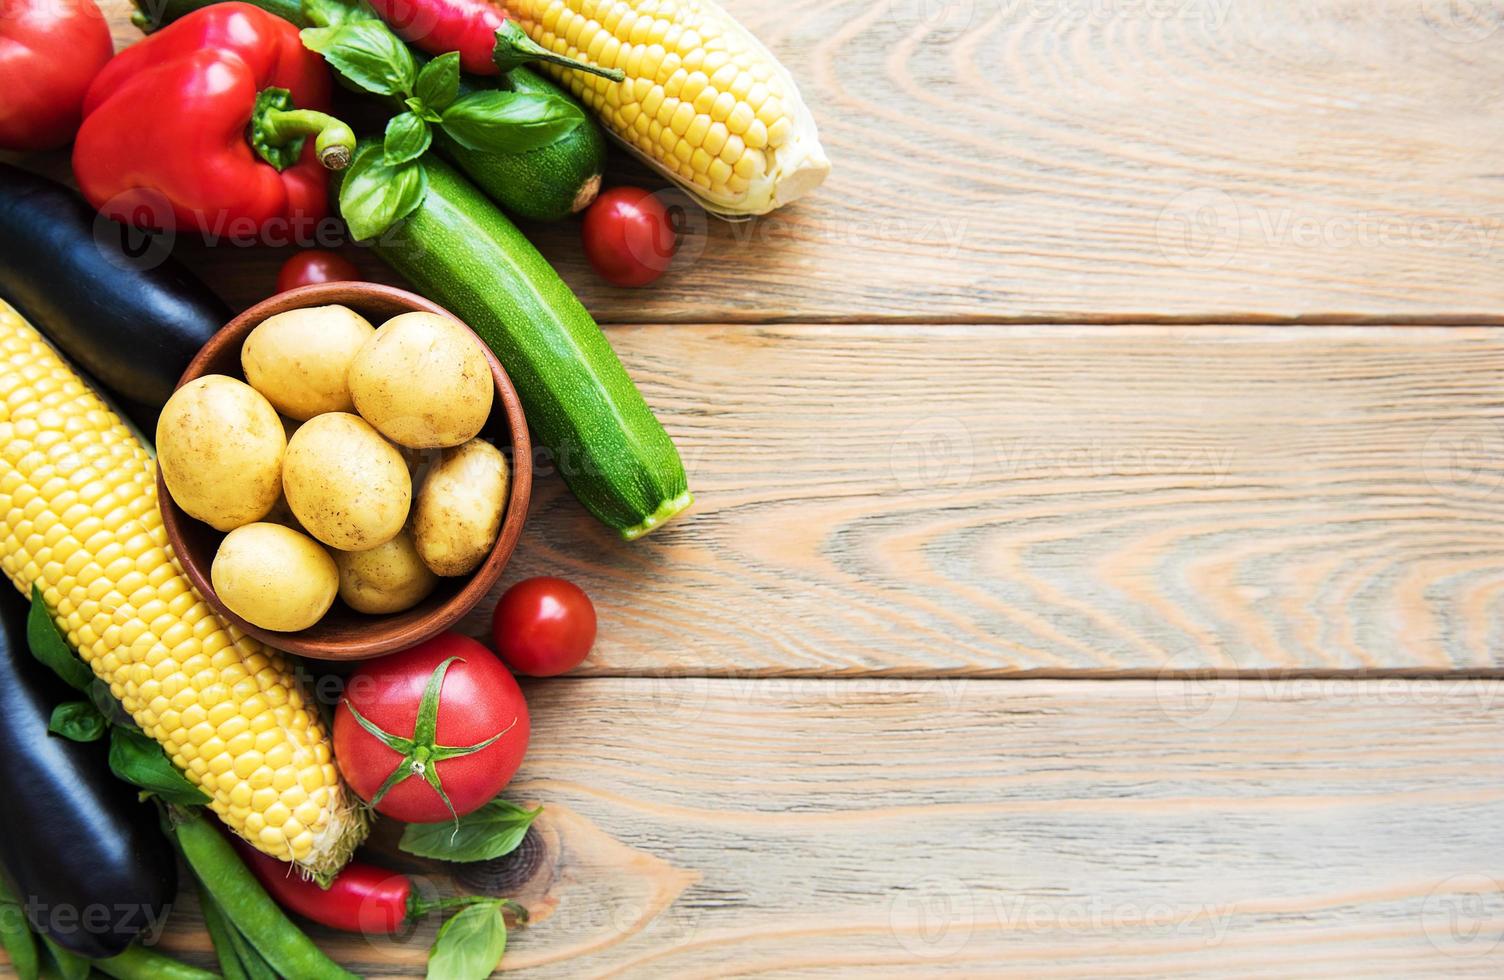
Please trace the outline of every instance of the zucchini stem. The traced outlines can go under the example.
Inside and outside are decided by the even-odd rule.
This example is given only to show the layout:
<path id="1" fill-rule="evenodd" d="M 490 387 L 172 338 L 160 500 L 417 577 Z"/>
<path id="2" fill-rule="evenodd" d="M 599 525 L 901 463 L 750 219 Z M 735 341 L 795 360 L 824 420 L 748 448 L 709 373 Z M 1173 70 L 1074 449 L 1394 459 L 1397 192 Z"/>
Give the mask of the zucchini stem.
<path id="1" fill-rule="evenodd" d="M 683 493 L 664 502 L 653 512 L 636 525 L 621 530 L 622 537 L 629 541 L 635 540 L 647 534 L 687 509 L 694 503 L 693 494 L 687 490 Z"/>

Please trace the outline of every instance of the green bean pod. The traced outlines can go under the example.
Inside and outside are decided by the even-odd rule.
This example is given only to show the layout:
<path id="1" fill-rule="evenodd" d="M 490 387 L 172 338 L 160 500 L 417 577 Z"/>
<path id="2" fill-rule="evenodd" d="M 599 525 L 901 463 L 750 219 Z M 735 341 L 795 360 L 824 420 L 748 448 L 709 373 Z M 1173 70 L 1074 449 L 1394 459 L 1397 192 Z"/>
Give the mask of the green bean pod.
<path id="1" fill-rule="evenodd" d="M 131 945 L 123 952 L 113 957 L 89 961 L 92 967 L 118 980 L 218 980 L 216 974 L 181 962 L 165 955 L 139 945 Z"/>
<path id="2" fill-rule="evenodd" d="M 221 832 L 199 813 L 174 807 L 172 813 L 174 833 L 185 860 L 226 917 L 273 969 L 283 976 L 303 980 L 344 980 L 355 977 L 332 960 L 287 917 L 241 861 Z"/>

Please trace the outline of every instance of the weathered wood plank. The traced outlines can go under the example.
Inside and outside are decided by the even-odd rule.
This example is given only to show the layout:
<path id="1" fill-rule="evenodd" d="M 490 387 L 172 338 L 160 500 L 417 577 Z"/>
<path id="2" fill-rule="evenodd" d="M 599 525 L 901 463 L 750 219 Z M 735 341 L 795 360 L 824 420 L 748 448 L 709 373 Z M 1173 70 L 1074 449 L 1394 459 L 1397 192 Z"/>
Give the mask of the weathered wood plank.
<path id="1" fill-rule="evenodd" d="M 1084 0 L 844 0 L 799 4 L 775 0 L 726 0 L 792 69 L 813 107 L 836 169 L 817 195 L 768 219 L 740 226 L 695 219 L 679 267 L 652 289 L 626 291 L 604 286 L 584 267 L 575 222 L 529 230 L 602 322 L 1005 318 L 1394 316 L 1498 313 L 1504 302 L 1504 181 L 1499 180 L 1504 121 L 1491 96 L 1504 80 L 1504 7 L 1498 2 L 1304 0 L 1116 2 Z M 239 306 L 270 290 L 280 254 L 260 249 L 184 249 Z M 122 43 L 134 39 L 126 0 L 105 0 Z M 638 181 L 642 171 L 619 160 L 611 173 Z M 381 276 L 379 263 L 367 255 L 361 264 Z"/>
<path id="2" fill-rule="evenodd" d="M 687 518 L 633 545 L 618 542 L 588 519 L 555 477 L 537 481 L 534 512 L 504 584 L 528 574 L 559 573 L 581 582 L 597 601 L 603 626 L 587 670 L 606 673 L 975 673 L 1200 670 L 1474 670 L 1504 667 L 1499 630 L 1504 604 L 1504 331 L 1489 328 L 877 327 L 808 325 L 775 328 L 676 326 L 613 329 L 612 339 L 682 448 L 699 502 Z M 484 604 L 469 625 L 482 631 Z"/>
<path id="3" fill-rule="evenodd" d="M 1271 682 L 781 681 L 604 679 L 543 682 L 529 686 L 536 735 L 515 796 L 544 802 L 542 859 L 519 893 L 536 921 L 513 935 L 505 965 L 522 976 L 702 976 L 734 973 L 1065 976 L 1204 974 L 1251 976 L 1497 975 L 1504 925 L 1504 735 L 1498 681 Z M 373 975 L 416 975 L 433 932 L 430 925 L 400 943 L 319 934 L 324 946 L 355 970 Z M 189 954 L 207 948 L 189 913 L 174 923 L 166 944 Z"/>

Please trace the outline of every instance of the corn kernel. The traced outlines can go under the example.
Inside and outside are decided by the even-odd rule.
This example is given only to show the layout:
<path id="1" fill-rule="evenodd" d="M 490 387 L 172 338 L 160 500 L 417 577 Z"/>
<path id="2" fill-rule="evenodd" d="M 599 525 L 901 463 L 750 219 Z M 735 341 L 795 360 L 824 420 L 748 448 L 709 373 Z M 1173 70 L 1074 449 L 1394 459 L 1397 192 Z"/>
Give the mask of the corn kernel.
<path id="1" fill-rule="evenodd" d="M 767 127 L 767 141 L 770 146 L 776 148 L 785 144 L 792 133 L 792 125 L 786 117 L 781 117 Z"/>
<path id="2" fill-rule="evenodd" d="M 711 155 L 718 155 L 725 145 L 729 137 L 729 131 L 722 122 L 712 122 L 707 129 L 706 135 L 701 145 Z"/>

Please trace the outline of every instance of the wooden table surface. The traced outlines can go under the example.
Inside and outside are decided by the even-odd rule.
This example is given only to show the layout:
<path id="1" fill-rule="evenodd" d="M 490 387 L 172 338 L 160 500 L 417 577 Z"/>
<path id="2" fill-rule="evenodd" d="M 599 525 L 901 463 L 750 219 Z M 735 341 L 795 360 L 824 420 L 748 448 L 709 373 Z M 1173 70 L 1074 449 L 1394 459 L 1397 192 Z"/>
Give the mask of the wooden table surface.
<path id="1" fill-rule="evenodd" d="M 799 78 L 835 168 L 815 197 L 753 224 L 694 221 L 676 268 L 653 289 L 606 288 L 582 265 L 576 222 L 528 229 L 587 303 L 682 449 L 699 504 L 688 517 L 634 545 L 615 541 L 546 475 L 507 581 L 545 572 L 573 577 L 595 597 L 602 622 L 597 650 L 576 677 L 529 684 L 534 740 L 511 796 L 546 805 L 531 875 L 517 888 L 534 924 L 513 934 L 505 966 L 526 976 L 885 975 L 1500 975 L 1504 944 L 1504 4 L 1471 0 L 727 0 Z M 179 251 L 238 307 L 270 291 L 279 253 L 180 241 Z M 420 974 L 432 925 L 392 943 L 314 933 L 331 952 L 368 975 Z M 161 943 L 205 963 L 207 938 L 186 900 Z M 110 1 L 120 43 L 134 40 L 121 0 Z M 365 273 L 389 279 L 371 255 L 349 248 Z"/>

